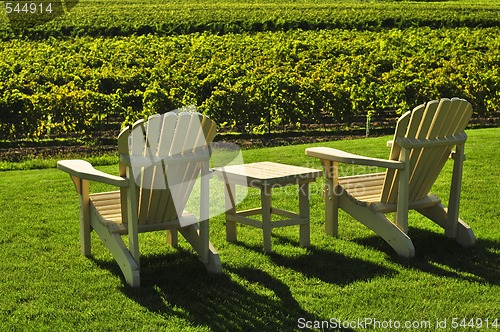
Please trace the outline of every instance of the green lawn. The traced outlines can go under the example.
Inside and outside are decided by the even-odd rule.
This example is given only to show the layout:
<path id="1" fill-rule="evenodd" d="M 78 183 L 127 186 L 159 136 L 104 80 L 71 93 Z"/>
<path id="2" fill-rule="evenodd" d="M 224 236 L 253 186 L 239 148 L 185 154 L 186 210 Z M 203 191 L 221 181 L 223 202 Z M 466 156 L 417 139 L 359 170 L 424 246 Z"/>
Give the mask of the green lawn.
<path id="1" fill-rule="evenodd" d="M 454 330 L 482 330 L 499 330 L 491 325 L 496 321 L 500 325 L 499 287 L 500 265 L 500 206 L 498 198 L 500 194 L 498 139 L 500 128 L 468 130 L 462 199 L 461 218 L 473 228 L 478 239 L 475 248 L 463 249 L 445 237 L 439 227 L 413 213 L 410 218 L 410 235 L 416 247 L 416 257 L 408 262 L 398 259 L 389 246 L 365 227 L 341 213 L 338 239 L 325 236 L 323 219 L 324 205 L 321 195 L 322 178 L 311 187 L 311 248 L 305 249 L 298 247 L 298 226 L 273 230 L 273 254 L 262 253 L 262 233 L 252 228 L 239 225 L 239 244 L 225 242 L 224 219 L 220 216 L 211 219 L 211 241 L 219 251 L 224 271 L 219 275 L 208 275 L 185 241 L 181 240 L 181 250 L 166 247 L 164 233 L 141 235 L 142 288 L 132 289 L 124 285 L 119 268 L 93 233 L 93 259 L 82 257 L 79 249 L 77 196 L 69 177 L 56 169 L 13 171 L 0 172 L 0 330 L 55 331 L 182 331 L 254 331 L 299 330 L 309 322 L 328 321 L 333 328 L 338 319 L 353 330 L 393 328 L 406 323 L 432 327 L 423 330 L 434 330 L 438 321 L 450 330 L 453 324 L 474 323 Z M 304 156 L 304 149 L 311 144 L 243 151 L 245 163 L 267 160 L 319 168 L 319 161 Z M 320 144 L 377 157 L 387 157 L 386 137 L 338 141 Z M 451 169 L 450 161 L 433 190 L 446 201 Z M 291 209 L 297 205 L 289 191 L 279 191 L 273 198 L 277 205 Z M 257 204 L 257 193 L 252 191 L 242 205 Z M 115 174 L 118 167 L 114 164 L 98 168 Z M 342 174 L 360 171 L 346 166 Z M 97 191 L 106 189 L 95 184 L 91 189 Z"/>

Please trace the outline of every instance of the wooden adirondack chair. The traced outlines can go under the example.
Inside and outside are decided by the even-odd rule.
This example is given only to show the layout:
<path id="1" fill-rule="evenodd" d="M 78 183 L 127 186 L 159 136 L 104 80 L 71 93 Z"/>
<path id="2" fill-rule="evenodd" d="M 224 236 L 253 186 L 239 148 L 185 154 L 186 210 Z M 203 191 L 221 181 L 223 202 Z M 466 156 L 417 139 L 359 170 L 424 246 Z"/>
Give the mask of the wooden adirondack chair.
<path id="1" fill-rule="evenodd" d="M 119 176 L 110 175 L 96 170 L 87 162 L 79 160 L 58 161 L 58 168 L 70 174 L 79 195 L 80 205 L 80 236 L 82 253 L 87 256 L 91 255 L 90 234 L 91 230 L 95 231 L 110 251 L 120 267 L 128 284 L 135 287 L 140 285 L 139 240 L 138 233 L 152 231 L 167 230 L 167 240 L 172 246 L 177 246 L 177 231 L 182 234 L 198 254 L 199 258 L 210 272 L 221 272 L 221 265 L 218 254 L 209 241 L 209 219 L 208 190 L 210 150 L 209 145 L 216 133 L 216 124 L 207 117 L 197 113 L 183 112 L 170 112 L 163 115 L 153 115 L 147 121 L 139 120 L 132 126 L 121 131 L 118 138 L 118 150 L 120 155 Z M 200 173 L 200 222 L 191 214 L 183 210 Z M 118 191 L 93 194 L 89 194 L 89 181 L 97 181 L 120 187 Z M 128 235 L 128 248 L 122 239 L 122 235 Z"/>
<path id="2" fill-rule="evenodd" d="M 338 235 L 338 208 L 342 209 L 381 236 L 400 256 L 409 257 L 415 256 L 414 246 L 408 235 L 408 210 L 413 209 L 432 220 L 445 229 L 445 234 L 464 246 L 472 246 L 476 242 L 471 228 L 458 217 L 463 162 L 465 157 L 464 146 L 467 137 L 464 130 L 472 115 L 472 107 L 466 100 L 455 98 L 432 101 L 421 105 L 406 113 L 398 120 L 393 141 L 387 142 L 391 148 L 389 160 L 365 157 L 325 147 L 308 148 L 305 153 L 309 156 L 320 158 L 326 174 L 325 196 L 326 202 L 326 232 L 330 235 Z M 443 205 L 438 197 L 429 193 L 450 154 L 454 161 L 448 208 Z M 387 172 L 354 176 L 338 177 L 338 162 L 387 168 Z M 395 212 L 395 222 L 391 222 L 384 214 Z"/>

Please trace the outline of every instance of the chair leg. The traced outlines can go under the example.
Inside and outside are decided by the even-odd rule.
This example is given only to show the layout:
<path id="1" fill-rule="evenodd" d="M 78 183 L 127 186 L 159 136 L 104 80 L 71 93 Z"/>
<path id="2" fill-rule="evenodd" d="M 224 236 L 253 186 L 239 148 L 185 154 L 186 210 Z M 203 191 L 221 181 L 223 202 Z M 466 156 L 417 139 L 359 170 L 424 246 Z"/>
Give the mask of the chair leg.
<path id="1" fill-rule="evenodd" d="M 80 198 L 80 238 L 81 252 L 84 256 L 91 257 L 91 238 L 90 234 L 92 229 L 90 224 L 89 207 L 89 201 L 87 197 L 87 200 Z"/>
<path id="2" fill-rule="evenodd" d="M 451 234 L 446 231 L 450 225 L 448 210 L 443 204 L 437 204 L 430 207 L 417 209 L 415 210 L 428 218 L 433 221 L 440 226 L 445 230 L 445 234 Z M 475 236 L 471 228 L 465 222 L 458 218 L 457 217 L 456 224 L 456 236 L 449 236 L 455 239 L 459 244 L 465 247 L 469 247 L 475 245 Z"/>
<path id="3" fill-rule="evenodd" d="M 383 214 L 379 212 L 374 213 L 369 209 L 353 203 L 350 199 L 341 195 L 339 203 L 340 207 L 353 217 L 372 230 L 388 243 L 396 252 L 399 256 L 409 258 L 413 257 L 415 254 L 415 248 L 410 238 Z"/>
<path id="4" fill-rule="evenodd" d="M 213 246 L 210 242 L 209 245 L 209 263 L 204 265 L 209 273 L 221 273 L 222 271 L 222 266 L 219 255 L 217 251 Z"/>
<path id="5" fill-rule="evenodd" d="M 325 231 L 327 235 L 334 236 L 338 236 L 338 201 L 339 199 L 336 191 L 338 187 L 334 185 L 334 178 L 327 178 L 326 180 L 324 192 L 325 206 Z"/>
<path id="6" fill-rule="evenodd" d="M 89 181 L 80 179 L 76 177 L 72 177 L 78 192 L 79 196 L 80 216 L 79 215 L 80 229 L 80 238 L 81 252 L 84 256 L 91 257 L 91 239 L 90 235 L 91 231 L 90 218 L 90 211 L 89 188 Z"/>
<path id="7" fill-rule="evenodd" d="M 457 236 L 455 239 L 461 246 L 466 247 L 470 247 L 475 245 L 476 239 L 472 229 L 471 230 L 470 226 L 460 219 L 458 219 L 457 230 Z"/>
<path id="8" fill-rule="evenodd" d="M 167 231 L 167 243 L 173 247 L 173 248 L 177 248 L 178 246 L 178 230 L 176 229 L 170 229 L 168 230 Z"/>
<path id="9" fill-rule="evenodd" d="M 122 237 L 118 234 L 110 234 L 111 241 L 105 241 L 106 246 L 110 251 L 115 259 L 118 263 L 127 283 L 128 284 L 133 287 L 140 287 L 140 269 L 138 263 L 134 259 L 123 241 Z"/>
<path id="10" fill-rule="evenodd" d="M 186 227 L 179 228 L 179 231 L 183 236 L 191 245 L 193 248 L 199 255 L 204 252 L 202 247 L 204 242 L 201 238 L 199 228 L 197 224 L 194 224 Z M 208 272 L 213 273 L 222 273 L 222 267 L 218 252 L 216 250 L 210 242 L 208 242 L 208 257 L 200 257 L 200 260 L 204 263 L 206 268 Z"/>
<path id="11" fill-rule="evenodd" d="M 339 163 L 327 160 L 322 160 L 325 176 L 324 198 L 325 200 L 325 231 L 327 235 L 334 236 L 338 236 L 338 215 L 339 199 L 338 195 L 340 195 L 340 188 L 338 185 L 338 164 Z"/>
<path id="12" fill-rule="evenodd" d="M 138 262 L 135 261 L 120 235 L 116 233 L 111 233 L 106 226 L 102 225 L 99 221 L 94 218 L 91 218 L 91 223 L 93 228 L 117 262 L 125 278 L 126 283 L 133 287 L 140 287 L 140 270 Z"/>

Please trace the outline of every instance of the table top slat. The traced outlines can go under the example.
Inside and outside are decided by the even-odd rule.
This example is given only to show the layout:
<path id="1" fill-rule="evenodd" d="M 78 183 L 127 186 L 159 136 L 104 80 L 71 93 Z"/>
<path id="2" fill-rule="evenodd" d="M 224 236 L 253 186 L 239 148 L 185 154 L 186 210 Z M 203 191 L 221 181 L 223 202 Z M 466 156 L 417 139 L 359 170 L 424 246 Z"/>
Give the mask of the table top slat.
<path id="1" fill-rule="evenodd" d="M 308 182 L 314 181 L 318 177 L 322 175 L 322 171 L 315 169 L 284 164 L 271 162 L 258 162 L 248 164 L 236 165 L 214 168 L 214 172 L 221 178 L 221 180 L 233 182 L 241 182 L 246 178 L 247 182 L 249 183 L 272 184 L 276 183 L 287 184 L 295 183 L 301 180 Z"/>

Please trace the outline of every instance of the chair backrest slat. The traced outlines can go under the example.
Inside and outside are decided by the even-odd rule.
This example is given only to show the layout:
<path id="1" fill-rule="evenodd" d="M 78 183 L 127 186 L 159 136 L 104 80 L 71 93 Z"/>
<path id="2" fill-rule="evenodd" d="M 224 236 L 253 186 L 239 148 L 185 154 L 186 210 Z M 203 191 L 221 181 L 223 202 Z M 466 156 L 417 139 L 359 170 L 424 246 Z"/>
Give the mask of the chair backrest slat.
<path id="1" fill-rule="evenodd" d="M 397 183 L 398 179 L 396 170 L 388 169 L 386 173 L 384 184 L 385 182 L 381 195 L 381 201 L 387 201 L 394 193 L 392 192 L 393 188 L 397 188 Z M 411 118 L 414 114 L 407 112 L 399 118 L 397 122 L 395 131 L 394 140 L 398 137 L 404 136 L 406 132 Z M 393 144 L 390 155 L 390 160 L 398 160 L 401 152 L 401 148 L 398 144 Z"/>
<path id="2" fill-rule="evenodd" d="M 128 148 L 130 156 L 144 156 L 145 151 L 144 146 L 144 137 L 146 133 L 145 121 L 142 119 L 135 122 L 130 133 L 129 144 L 129 148 Z M 146 186 L 147 176 L 142 169 L 137 175 L 135 180 L 136 186 L 137 195 L 136 195 L 138 207 L 139 224 L 143 224 L 145 219 L 143 215 L 142 215 L 147 208 L 148 207 L 143 206 L 147 203 L 143 193 L 141 189 Z"/>
<path id="3" fill-rule="evenodd" d="M 471 104 L 462 99 L 454 98 L 430 102 L 416 107 L 411 113 L 407 113 L 398 120 L 394 141 L 398 138 L 421 139 L 444 139 L 459 133 L 463 131 L 468 123 L 472 114 Z M 409 197 L 410 201 L 414 201 L 425 198 L 437 178 L 450 154 L 453 144 L 436 147 L 416 148 L 411 149 L 409 161 L 410 169 Z M 398 192 L 398 170 L 387 170 L 380 201 L 387 203 L 396 203 Z M 390 156 L 390 160 L 399 160 L 401 151 L 401 146 L 393 144 Z"/>

